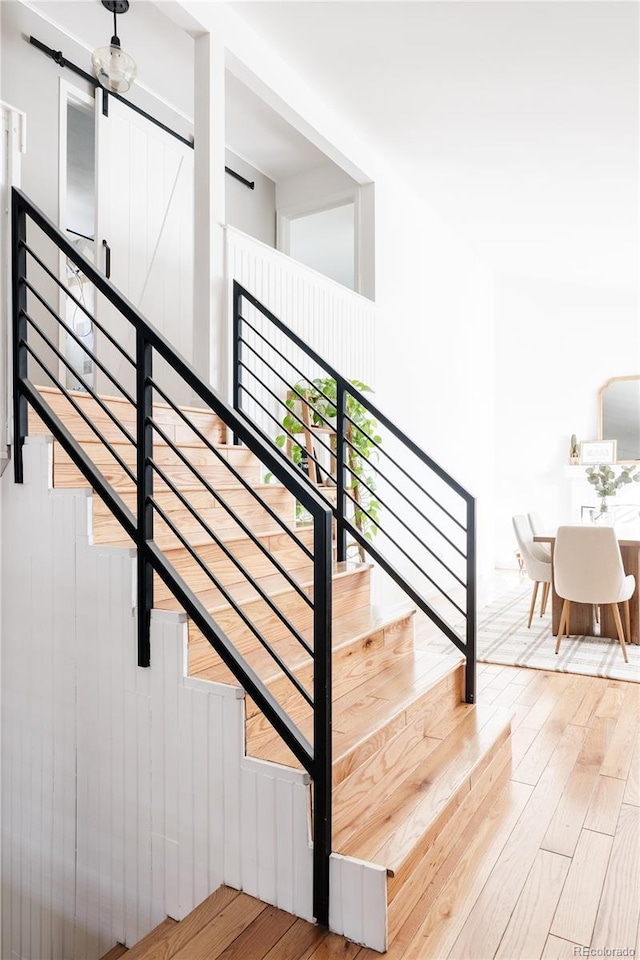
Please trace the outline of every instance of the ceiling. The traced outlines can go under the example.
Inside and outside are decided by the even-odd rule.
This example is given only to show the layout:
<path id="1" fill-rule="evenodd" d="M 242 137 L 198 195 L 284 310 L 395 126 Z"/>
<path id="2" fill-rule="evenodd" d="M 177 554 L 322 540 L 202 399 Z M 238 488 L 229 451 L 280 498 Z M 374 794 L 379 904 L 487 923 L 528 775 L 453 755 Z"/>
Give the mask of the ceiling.
<path id="1" fill-rule="evenodd" d="M 277 182 L 292 176 L 320 166 L 329 162 L 326 156 L 231 73 L 227 70 L 225 89 L 225 109 L 226 143 L 231 150 L 251 163 L 270 178 Z"/>
<path id="2" fill-rule="evenodd" d="M 234 3 L 234 10 L 305 77 L 327 102 L 335 106 L 496 271 L 582 283 L 635 287 L 638 267 L 638 3 L 634 2 L 518 2 L 460 2 L 456 0 L 401 2 L 266 2 Z"/>

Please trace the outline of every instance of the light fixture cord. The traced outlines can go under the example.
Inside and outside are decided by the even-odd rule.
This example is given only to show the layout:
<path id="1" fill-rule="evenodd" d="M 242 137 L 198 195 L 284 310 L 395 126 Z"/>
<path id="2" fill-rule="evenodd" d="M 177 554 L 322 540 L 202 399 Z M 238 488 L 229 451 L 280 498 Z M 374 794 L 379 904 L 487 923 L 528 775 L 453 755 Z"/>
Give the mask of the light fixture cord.
<path id="1" fill-rule="evenodd" d="M 115 40 L 115 45 L 119 47 L 119 39 L 117 33 L 117 18 L 116 5 L 114 4 L 113 14 L 114 18 L 114 31 L 112 40 L 112 44 Z"/>

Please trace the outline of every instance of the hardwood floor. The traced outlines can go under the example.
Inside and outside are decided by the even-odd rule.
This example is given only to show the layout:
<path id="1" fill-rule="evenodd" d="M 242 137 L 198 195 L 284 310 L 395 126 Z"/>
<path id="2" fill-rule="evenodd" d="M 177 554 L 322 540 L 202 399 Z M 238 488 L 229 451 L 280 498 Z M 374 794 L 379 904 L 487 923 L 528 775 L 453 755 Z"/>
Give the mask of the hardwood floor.
<path id="1" fill-rule="evenodd" d="M 640 911 L 640 685 L 576 675 L 555 674 L 491 664 L 478 665 L 479 703 L 506 706 L 513 711 L 513 760 L 511 777 L 488 810 L 480 809 L 449 856 L 461 858 L 452 871 L 442 865 L 443 882 L 435 877 L 399 930 L 386 956 L 389 960 L 470 960 L 584 957 L 579 948 L 591 947 L 593 956 L 616 956 L 608 951 L 638 951 Z M 135 947 L 131 959 L 148 957 L 262 960 L 373 960 L 380 955 L 223 887 L 199 908 L 202 918 L 164 928 L 161 941 L 148 954 Z"/>

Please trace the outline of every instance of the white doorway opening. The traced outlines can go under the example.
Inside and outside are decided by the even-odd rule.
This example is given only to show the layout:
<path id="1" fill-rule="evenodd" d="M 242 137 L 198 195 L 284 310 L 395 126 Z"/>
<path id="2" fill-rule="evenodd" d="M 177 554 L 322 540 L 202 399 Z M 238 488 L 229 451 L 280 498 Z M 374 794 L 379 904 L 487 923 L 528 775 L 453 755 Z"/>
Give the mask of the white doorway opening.
<path id="1" fill-rule="evenodd" d="M 282 250 L 297 261 L 306 265 L 352 290 L 356 290 L 357 266 L 356 205 L 353 199 L 339 204 L 297 214 L 279 214 L 282 228 Z"/>

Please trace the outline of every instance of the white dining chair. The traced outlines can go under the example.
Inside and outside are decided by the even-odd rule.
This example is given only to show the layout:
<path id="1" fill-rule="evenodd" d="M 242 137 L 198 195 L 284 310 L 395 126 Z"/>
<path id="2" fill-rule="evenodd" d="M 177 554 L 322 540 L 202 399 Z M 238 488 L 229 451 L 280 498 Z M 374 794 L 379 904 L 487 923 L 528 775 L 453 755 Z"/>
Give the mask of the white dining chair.
<path id="1" fill-rule="evenodd" d="M 527 626 L 530 628 L 535 607 L 539 584 L 543 583 L 540 611 L 540 617 L 545 614 L 551 580 L 551 563 L 547 554 L 542 548 L 546 545 L 534 543 L 528 518 L 524 515 L 517 515 L 512 517 L 513 526 L 520 554 L 527 574 L 533 582 L 533 587 Z"/>
<path id="2" fill-rule="evenodd" d="M 625 662 L 628 662 L 624 633 L 618 604 L 623 603 L 628 640 L 631 639 L 629 601 L 635 591 L 635 577 L 625 574 L 619 545 L 614 528 L 606 526 L 559 526 L 557 533 L 554 552 L 554 582 L 556 593 L 564 600 L 557 637 L 556 655 L 559 651 L 562 638 L 569 628 L 571 603 L 611 605 L 619 641 Z"/>
<path id="3" fill-rule="evenodd" d="M 544 536 L 548 534 L 548 529 L 538 512 L 532 511 L 527 514 L 528 519 L 531 530 L 533 536 Z M 550 561 L 551 559 L 551 549 L 549 544 L 540 544 L 537 545 L 541 556 Z"/>

